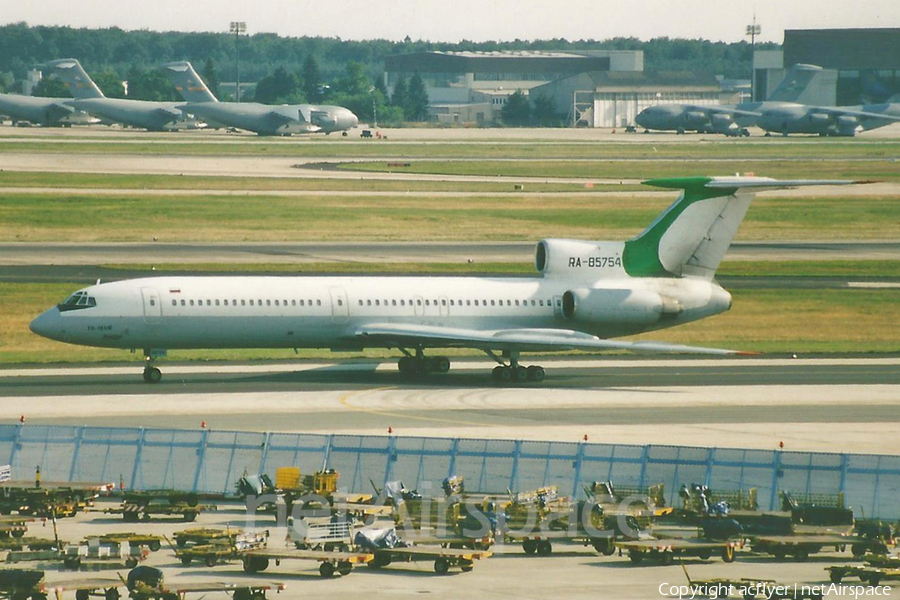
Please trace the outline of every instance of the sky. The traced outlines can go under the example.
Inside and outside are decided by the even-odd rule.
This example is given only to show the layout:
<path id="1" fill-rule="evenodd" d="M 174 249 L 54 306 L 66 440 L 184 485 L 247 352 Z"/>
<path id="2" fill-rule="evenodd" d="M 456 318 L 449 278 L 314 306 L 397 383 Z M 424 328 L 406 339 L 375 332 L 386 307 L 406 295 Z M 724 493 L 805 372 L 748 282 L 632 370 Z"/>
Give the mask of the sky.
<path id="1" fill-rule="evenodd" d="M 248 33 L 273 32 L 283 36 L 318 36 L 357 39 L 382 38 L 399 41 L 406 37 L 437 42 L 564 38 L 601 40 L 616 37 L 635 37 L 646 40 L 654 37 L 695 38 L 732 42 L 747 39 L 745 28 L 755 17 L 763 32 L 756 40 L 782 43 L 784 29 L 900 27 L 900 0 L 621 0 L 614 2 L 600 0 L 161 0 L 144 1 L 118 0 L 4 0 L 0 18 L 5 23 L 24 21 L 31 25 L 66 25 L 74 27 L 194 31 L 227 31 L 231 21 L 246 21 Z"/>

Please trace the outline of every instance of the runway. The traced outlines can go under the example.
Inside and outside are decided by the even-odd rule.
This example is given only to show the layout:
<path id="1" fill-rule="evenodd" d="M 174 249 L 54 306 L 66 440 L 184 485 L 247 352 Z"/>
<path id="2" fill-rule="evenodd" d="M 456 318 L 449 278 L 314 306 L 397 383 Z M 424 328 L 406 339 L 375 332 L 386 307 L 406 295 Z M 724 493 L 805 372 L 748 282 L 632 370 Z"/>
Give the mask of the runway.
<path id="1" fill-rule="evenodd" d="M 143 427 L 198 427 L 202 421 L 217 429 L 299 431 L 381 434 L 389 429 L 401 435 L 576 440 L 587 434 L 593 441 L 769 448 L 782 441 L 792 449 L 900 454 L 900 441 L 895 434 L 900 415 L 900 358 L 862 359 L 617 359 L 560 358 L 539 360 L 549 373 L 545 383 L 505 389 L 489 383 L 490 362 L 467 359 L 455 362 L 449 374 L 410 381 L 401 378 L 394 362 L 355 362 L 196 366 L 160 363 L 165 379 L 158 385 L 147 385 L 140 380 L 140 364 L 116 367 L 74 367 L 0 370 L 0 419 L 14 419 L 25 413 L 28 422 Z"/>

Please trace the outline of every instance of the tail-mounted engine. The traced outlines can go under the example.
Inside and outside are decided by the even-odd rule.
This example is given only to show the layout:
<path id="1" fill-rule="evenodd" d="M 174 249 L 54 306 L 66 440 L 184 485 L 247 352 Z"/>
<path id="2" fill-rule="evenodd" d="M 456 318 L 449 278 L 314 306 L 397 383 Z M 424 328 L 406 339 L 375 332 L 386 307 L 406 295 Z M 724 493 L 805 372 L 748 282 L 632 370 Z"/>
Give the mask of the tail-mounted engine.
<path id="1" fill-rule="evenodd" d="M 676 301 L 651 291 L 627 289 L 576 289 L 564 292 L 562 299 L 562 312 L 565 319 L 582 323 L 653 324 L 667 316 L 674 317 L 682 311 L 681 305 Z"/>
<path id="2" fill-rule="evenodd" d="M 605 277 L 626 275 L 622 265 L 624 242 L 605 242 L 599 243 L 579 240 L 545 239 L 537 244 L 535 256 L 535 268 L 544 275 L 556 275 L 577 276 L 586 281 L 593 281 Z"/>

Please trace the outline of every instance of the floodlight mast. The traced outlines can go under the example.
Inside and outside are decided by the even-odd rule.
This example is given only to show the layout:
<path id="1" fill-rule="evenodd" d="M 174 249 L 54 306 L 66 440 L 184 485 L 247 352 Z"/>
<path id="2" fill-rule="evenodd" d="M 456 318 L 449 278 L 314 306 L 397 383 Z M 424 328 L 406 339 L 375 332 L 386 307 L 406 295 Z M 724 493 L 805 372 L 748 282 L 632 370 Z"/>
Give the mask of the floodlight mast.
<path id="1" fill-rule="evenodd" d="M 246 32 L 246 22 L 242 21 L 231 21 L 229 32 L 235 34 L 235 56 L 236 78 L 236 100 L 239 104 L 241 102 L 240 79 L 239 54 L 239 38 L 241 34 Z"/>
<path id="2" fill-rule="evenodd" d="M 755 37 L 761 34 L 761 25 L 757 24 L 755 14 L 754 15 L 752 24 L 746 26 L 746 35 L 751 37 L 751 76 L 750 80 L 751 86 L 751 92 L 750 101 L 752 102 L 756 101 L 755 94 L 755 68 L 754 64 L 755 52 Z"/>

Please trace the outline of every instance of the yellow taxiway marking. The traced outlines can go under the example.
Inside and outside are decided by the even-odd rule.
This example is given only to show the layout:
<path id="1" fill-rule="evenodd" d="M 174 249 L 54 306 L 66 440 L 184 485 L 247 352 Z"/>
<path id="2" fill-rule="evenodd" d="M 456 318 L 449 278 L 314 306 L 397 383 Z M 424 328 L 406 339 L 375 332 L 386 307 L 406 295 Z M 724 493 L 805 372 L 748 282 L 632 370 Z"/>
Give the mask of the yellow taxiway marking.
<path id="1" fill-rule="evenodd" d="M 396 386 L 388 386 L 372 389 L 351 391 L 341 395 L 339 399 L 340 404 L 349 409 L 370 414 L 384 416 L 406 419 L 422 421 L 473 426 L 484 426 L 484 422 L 472 422 L 468 421 L 451 419 L 428 417 L 413 416 L 399 413 L 370 409 L 354 405 L 349 402 L 351 397 L 362 393 L 371 392 L 377 392 L 400 389 Z"/>

